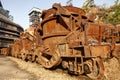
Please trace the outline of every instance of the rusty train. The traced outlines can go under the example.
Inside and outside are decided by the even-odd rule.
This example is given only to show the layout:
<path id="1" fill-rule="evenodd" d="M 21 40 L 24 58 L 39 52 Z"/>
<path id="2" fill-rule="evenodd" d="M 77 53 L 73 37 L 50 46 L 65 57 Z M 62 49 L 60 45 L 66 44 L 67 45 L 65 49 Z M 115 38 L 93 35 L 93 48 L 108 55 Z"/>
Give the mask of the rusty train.
<path id="1" fill-rule="evenodd" d="M 37 62 L 41 64 L 44 67 L 49 69 L 54 68 L 61 64 L 64 69 L 69 71 L 69 73 L 80 75 L 80 74 L 84 74 L 93 79 L 99 79 L 103 77 L 104 75 L 104 71 L 105 69 L 103 63 L 103 59 L 111 58 L 115 56 L 116 57 L 119 55 L 120 51 L 120 32 L 119 27 L 115 27 L 111 25 L 104 24 L 100 24 L 96 23 L 92 20 L 87 17 L 85 11 L 79 8 L 71 6 L 61 6 L 60 4 L 54 3 L 56 4 L 53 4 L 52 8 L 43 11 L 41 16 L 42 20 L 43 21 L 37 22 L 34 24 L 37 26 L 34 31 L 34 35 L 32 35 L 27 32 L 25 32 L 21 33 L 21 35 L 20 39 L 16 39 L 13 44 L 12 44 L 7 48 L 5 48 L 1 49 L 1 54 L 8 55 L 28 61 Z"/>

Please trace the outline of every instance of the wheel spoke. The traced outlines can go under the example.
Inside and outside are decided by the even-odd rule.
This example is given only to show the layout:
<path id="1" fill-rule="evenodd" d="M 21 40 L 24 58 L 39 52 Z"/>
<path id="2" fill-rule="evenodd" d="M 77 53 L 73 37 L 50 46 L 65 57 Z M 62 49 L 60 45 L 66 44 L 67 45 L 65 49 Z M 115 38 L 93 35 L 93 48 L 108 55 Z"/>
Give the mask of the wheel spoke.
<path id="1" fill-rule="evenodd" d="M 38 58 L 40 59 L 38 59 L 41 64 L 46 68 L 52 68 L 58 65 L 61 61 L 60 56 L 59 58 L 58 53 L 55 52 L 53 53 L 48 52 L 50 53 L 41 53 L 40 51 Z"/>

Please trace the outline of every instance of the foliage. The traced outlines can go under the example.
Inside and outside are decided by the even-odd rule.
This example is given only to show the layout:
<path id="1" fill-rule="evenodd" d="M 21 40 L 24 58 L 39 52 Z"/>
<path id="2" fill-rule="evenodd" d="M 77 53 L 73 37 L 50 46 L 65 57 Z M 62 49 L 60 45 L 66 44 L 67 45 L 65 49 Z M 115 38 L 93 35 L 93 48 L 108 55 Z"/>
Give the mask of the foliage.
<path id="1" fill-rule="evenodd" d="M 110 7 L 106 13 L 106 18 L 105 16 L 104 22 L 110 23 L 114 25 L 119 24 L 120 24 L 120 4 L 116 5 L 114 5 Z"/>
<path id="2" fill-rule="evenodd" d="M 113 5 L 108 8 L 107 8 L 103 5 L 104 6 L 99 6 L 95 5 L 94 2 L 94 0 L 86 0 L 83 5 L 82 9 L 84 9 L 88 15 L 90 11 L 91 12 L 92 7 L 90 6 L 94 4 L 95 6 L 97 7 L 95 8 L 99 7 L 98 11 L 95 12 L 97 12 L 96 14 L 98 17 L 98 21 L 97 19 L 98 22 L 109 23 L 115 25 L 120 24 L 120 5 L 119 0 L 115 0 Z"/>
<path id="3" fill-rule="evenodd" d="M 82 10 L 83 8 L 86 12 L 87 10 L 90 6 L 94 4 L 94 0 L 87 0 L 83 3 Z"/>

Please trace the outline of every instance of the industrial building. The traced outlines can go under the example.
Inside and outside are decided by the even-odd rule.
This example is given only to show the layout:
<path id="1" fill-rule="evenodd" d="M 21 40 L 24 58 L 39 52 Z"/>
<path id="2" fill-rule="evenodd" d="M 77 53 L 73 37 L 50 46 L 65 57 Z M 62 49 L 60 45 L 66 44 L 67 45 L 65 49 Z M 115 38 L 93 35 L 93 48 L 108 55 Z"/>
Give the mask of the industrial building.
<path id="1" fill-rule="evenodd" d="M 23 28 L 19 25 L 15 23 L 11 20 L 13 20 L 13 17 L 9 15 L 9 11 L 4 9 L 2 4 L 0 0 L 0 49 L 3 48 L 8 47 L 12 42 L 13 44 L 14 39 L 19 39 L 20 35 L 20 32 L 24 31 L 23 30 Z"/>

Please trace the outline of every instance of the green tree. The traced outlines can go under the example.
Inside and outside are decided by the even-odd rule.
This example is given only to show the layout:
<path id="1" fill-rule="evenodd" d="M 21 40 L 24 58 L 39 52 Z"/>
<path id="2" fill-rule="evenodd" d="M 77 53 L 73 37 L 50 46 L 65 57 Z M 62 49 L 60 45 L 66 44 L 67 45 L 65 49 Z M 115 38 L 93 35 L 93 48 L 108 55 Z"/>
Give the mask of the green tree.
<path id="1" fill-rule="evenodd" d="M 109 8 L 109 11 L 108 11 L 106 16 L 104 20 L 105 22 L 113 24 L 113 25 L 120 24 L 120 4 L 116 4 L 118 5 L 114 5 Z"/>

